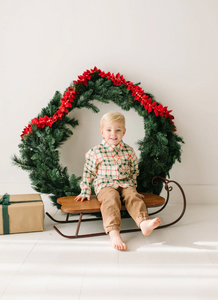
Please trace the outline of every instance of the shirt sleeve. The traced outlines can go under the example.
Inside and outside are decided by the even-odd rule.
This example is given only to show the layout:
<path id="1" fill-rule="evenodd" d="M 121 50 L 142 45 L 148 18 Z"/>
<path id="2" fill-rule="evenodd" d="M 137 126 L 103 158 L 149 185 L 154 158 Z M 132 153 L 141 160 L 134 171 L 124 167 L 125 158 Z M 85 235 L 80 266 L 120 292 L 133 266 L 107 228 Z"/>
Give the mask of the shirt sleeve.
<path id="1" fill-rule="evenodd" d="M 97 173 L 96 163 L 95 154 L 93 150 L 91 148 L 86 154 L 86 161 L 84 167 L 83 175 L 83 179 L 80 185 L 81 188 L 81 192 L 79 196 L 84 197 L 90 197 L 91 193 L 91 186 L 94 179 Z"/>
<path id="2" fill-rule="evenodd" d="M 136 155 L 133 149 L 132 151 L 132 155 L 131 170 L 131 174 L 133 183 L 136 188 L 137 186 L 137 178 L 139 174 L 138 165 L 138 160 Z"/>

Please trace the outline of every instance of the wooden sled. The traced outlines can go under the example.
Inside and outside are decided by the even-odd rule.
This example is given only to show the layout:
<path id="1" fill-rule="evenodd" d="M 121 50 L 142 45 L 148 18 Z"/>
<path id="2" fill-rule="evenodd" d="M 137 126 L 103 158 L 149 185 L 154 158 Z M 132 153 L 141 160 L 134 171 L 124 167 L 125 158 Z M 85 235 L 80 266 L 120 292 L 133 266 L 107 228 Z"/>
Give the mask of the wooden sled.
<path id="1" fill-rule="evenodd" d="M 92 237 L 96 236 L 105 235 L 105 232 L 86 234 L 81 235 L 79 232 L 81 222 L 87 222 L 101 220 L 103 219 L 98 217 L 82 219 L 84 214 L 99 213 L 100 211 L 100 204 L 95 195 L 92 195 L 90 201 L 75 201 L 76 196 L 62 197 L 57 199 L 57 201 L 61 206 L 61 211 L 67 213 L 65 221 L 56 220 L 46 211 L 46 215 L 52 220 L 58 223 L 73 223 L 77 222 L 76 234 L 71 236 L 63 234 L 56 226 L 52 226 L 61 236 L 72 239 L 77 238 Z M 157 210 L 155 212 L 149 213 L 149 216 L 156 214 L 162 211 L 167 205 L 169 201 L 170 192 L 174 189 L 168 185 L 172 183 L 176 185 L 179 189 L 182 195 L 183 204 L 181 213 L 180 213 L 179 217 L 172 222 L 162 225 L 155 229 L 165 228 L 172 225 L 178 222 L 183 216 L 185 212 L 186 206 L 186 199 L 185 194 L 181 186 L 177 182 L 172 180 L 168 180 L 159 176 L 155 176 L 152 181 L 155 185 L 155 179 L 159 178 L 164 181 L 165 185 L 164 187 L 167 192 L 166 199 L 160 196 L 154 194 L 144 193 L 140 193 L 144 195 L 144 201 L 147 208 L 161 207 Z M 141 230 L 138 228 L 135 229 L 121 230 L 120 233 L 135 232 Z M 79 215 L 79 220 L 69 220 L 70 213 L 71 214 Z M 123 204 L 120 210 L 127 210 Z"/>

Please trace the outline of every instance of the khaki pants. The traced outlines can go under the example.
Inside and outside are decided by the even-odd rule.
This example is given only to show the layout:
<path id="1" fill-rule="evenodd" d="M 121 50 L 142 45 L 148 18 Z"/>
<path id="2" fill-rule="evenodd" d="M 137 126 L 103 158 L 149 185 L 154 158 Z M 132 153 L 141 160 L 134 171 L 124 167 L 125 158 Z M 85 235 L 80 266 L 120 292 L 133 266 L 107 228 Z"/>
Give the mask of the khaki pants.
<path id="1" fill-rule="evenodd" d="M 122 197 L 129 215 L 132 217 L 138 227 L 143 220 L 149 219 L 147 209 L 145 204 L 140 194 L 136 191 L 135 187 L 120 188 L 117 190 L 112 187 L 106 187 L 101 189 L 97 197 L 99 202 L 102 203 L 100 207 L 103 220 L 103 224 L 105 231 L 107 234 L 112 230 L 116 230 L 120 231 L 121 219 L 120 211 L 121 207 L 121 202 L 120 198 Z"/>

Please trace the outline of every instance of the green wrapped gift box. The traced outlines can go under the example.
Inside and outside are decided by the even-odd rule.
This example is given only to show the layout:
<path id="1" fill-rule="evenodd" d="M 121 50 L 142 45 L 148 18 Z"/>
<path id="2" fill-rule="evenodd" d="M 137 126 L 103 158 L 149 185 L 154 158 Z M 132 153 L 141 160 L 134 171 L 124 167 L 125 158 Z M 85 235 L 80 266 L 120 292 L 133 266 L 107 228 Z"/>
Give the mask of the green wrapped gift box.
<path id="1" fill-rule="evenodd" d="M 27 232 L 43 231 L 44 227 L 44 205 L 41 198 L 40 194 L 30 194 L 10 195 L 6 194 L 0 197 L 0 234 L 22 233 Z"/>

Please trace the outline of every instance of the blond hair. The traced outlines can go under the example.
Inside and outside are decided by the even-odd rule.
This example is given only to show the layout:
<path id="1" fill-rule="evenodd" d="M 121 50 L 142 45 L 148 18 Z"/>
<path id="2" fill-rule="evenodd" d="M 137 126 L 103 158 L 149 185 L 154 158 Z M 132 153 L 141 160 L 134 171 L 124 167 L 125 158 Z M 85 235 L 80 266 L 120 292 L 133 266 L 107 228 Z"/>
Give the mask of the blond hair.
<path id="1" fill-rule="evenodd" d="M 102 129 L 104 125 L 104 123 L 105 121 L 110 123 L 113 122 L 118 122 L 122 123 L 123 128 L 125 129 L 125 118 L 123 114 L 118 112 L 113 111 L 109 111 L 109 112 L 103 115 L 100 121 L 100 128 Z"/>

